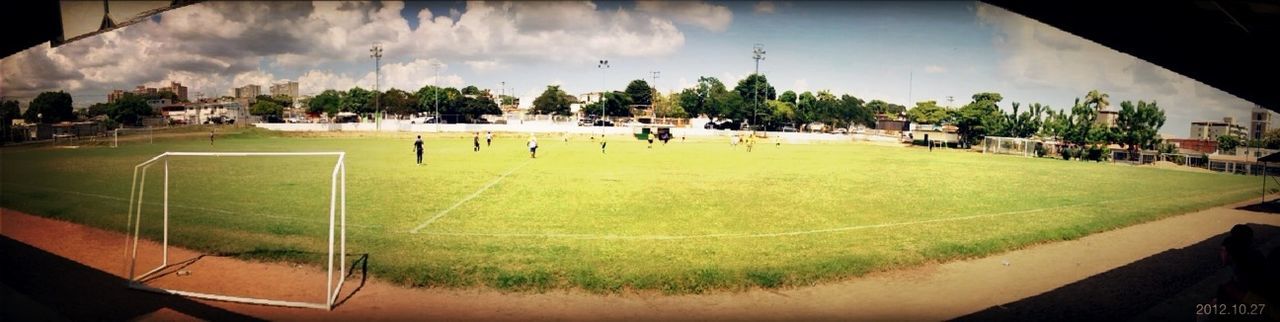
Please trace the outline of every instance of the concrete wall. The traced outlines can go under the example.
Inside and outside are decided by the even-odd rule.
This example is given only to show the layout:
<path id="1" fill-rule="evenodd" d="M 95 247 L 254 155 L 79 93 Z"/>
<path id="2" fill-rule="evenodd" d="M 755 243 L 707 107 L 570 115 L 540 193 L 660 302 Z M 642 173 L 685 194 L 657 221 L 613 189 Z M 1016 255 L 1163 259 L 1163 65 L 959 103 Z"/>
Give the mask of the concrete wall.
<path id="1" fill-rule="evenodd" d="M 561 123 L 534 121 L 526 121 L 522 124 L 411 124 L 405 120 L 383 120 L 380 127 L 378 123 L 254 123 L 257 127 L 275 131 L 296 132 L 367 132 L 458 133 L 483 132 L 516 133 L 559 133 L 582 134 L 600 134 L 602 130 L 609 135 L 632 135 L 634 130 L 629 127 L 598 127 L 578 126 L 573 123 Z M 773 143 L 773 138 L 781 138 L 784 142 L 797 143 L 825 141 L 867 141 L 887 143 L 899 143 L 899 137 L 867 134 L 853 134 L 849 135 L 814 133 L 778 132 L 764 132 L 769 138 L 761 143 Z M 708 130 L 700 128 L 672 128 L 671 130 L 677 141 L 681 136 L 692 137 L 721 137 L 728 141 L 734 131 L 716 130 Z"/>

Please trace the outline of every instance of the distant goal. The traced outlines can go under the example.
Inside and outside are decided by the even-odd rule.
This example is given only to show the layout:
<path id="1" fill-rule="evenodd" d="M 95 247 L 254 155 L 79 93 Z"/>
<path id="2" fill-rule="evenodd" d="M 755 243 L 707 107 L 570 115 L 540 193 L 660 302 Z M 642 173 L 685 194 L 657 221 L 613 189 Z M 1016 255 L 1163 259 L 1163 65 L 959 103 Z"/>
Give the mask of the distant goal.
<path id="1" fill-rule="evenodd" d="M 983 138 L 982 145 L 982 153 L 1019 155 L 1026 157 L 1032 157 L 1036 156 L 1036 145 L 1040 143 L 1035 140 L 1025 138 L 1003 137 L 988 136 Z"/>
<path id="2" fill-rule="evenodd" d="M 347 275 L 346 262 L 346 183 L 345 152 L 165 152 L 135 166 L 131 186 L 126 230 L 129 236 L 125 246 L 125 256 L 128 288 L 205 299 L 266 305 L 325 309 L 332 310 Z M 259 298 L 164 288 L 147 284 L 150 280 L 163 275 L 165 271 L 181 269 L 184 263 L 170 261 L 169 254 L 170 230 L 170 159 L 175 157 L 203 159 L 255 157 L 284 158 L 311 157 L 335 157 L 331 172 L 327 173 L 328 188 L 327 221 L 327 277 L 324 302 L 313 302 Z M 159 230 L 161 247 L 158 266 L 140 274 L 136 274 L 139 258 L 139 241 L 143 233 L 144 197 L 146 193 L 148 169 L 159 164 L 163 169 L 162 186 L 160 192 L 163 198 L 147 202 L 153 205 L 158 201 L 160 205 L 160 218 L 156 218 L 154 209 L 148 212 L 150 234 L 156 234 L 154 220 L 160 220 Z M 236 162 L 231 160 L 206 160 L 215 163 Z M 177 209 L 189 210 L 191 208 L 177 205 Z M 327 161 L 316 159 L 312 162 L 322 162 L 327 167 Z M 180 219 L 185 212 L 180 212 L 175 219 Z M 227 213 L 234 218 L 235 213 Z"/>

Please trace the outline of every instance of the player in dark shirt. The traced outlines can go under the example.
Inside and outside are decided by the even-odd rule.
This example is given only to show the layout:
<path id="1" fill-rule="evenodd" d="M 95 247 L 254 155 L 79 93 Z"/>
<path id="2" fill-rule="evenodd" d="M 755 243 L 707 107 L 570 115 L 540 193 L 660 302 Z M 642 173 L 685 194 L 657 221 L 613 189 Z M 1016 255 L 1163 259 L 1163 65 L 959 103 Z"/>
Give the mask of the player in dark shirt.
<path id="1" fill-rule="evenodd" d="M 423 146 L 423 142 L 420 135 L 419 135 L 413 144 L 414 148 L 417 158 L 417 165 L 421 166 L 422 162 L 423 154 L 424 150 Z"/>
<path id="2" fill-rule="evenodd" d="M 476 131 L 473 137 L 473 151 L 478 152 L 480 149 L 479 137 L 479 133 L 477 132 Z"/>

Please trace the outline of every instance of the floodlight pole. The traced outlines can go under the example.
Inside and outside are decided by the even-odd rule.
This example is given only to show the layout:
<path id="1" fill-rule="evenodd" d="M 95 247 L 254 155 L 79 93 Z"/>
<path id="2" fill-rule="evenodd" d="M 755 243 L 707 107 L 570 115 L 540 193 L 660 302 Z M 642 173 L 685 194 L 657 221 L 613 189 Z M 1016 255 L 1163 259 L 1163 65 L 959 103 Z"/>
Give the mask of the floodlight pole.
<path id="1" fill-rule="evenodd" d="M 754 103 L 752 119 L 752 124 L 753 128 L 758 120 L 757 117 L 759 106 L 759 82 L 760 78 L 759 71 L 759 62 L 764 59 L 765 52 L 762 44 L 755 44 L 753 51 L 753 58 L 755 61 L 755 71 L 754 75 L 756 78 L 753 85 L 754 85 L 753 98 Z"/>
<path id="2" fill-rule="evenodd" d="M 439 102 L 438 97 L 441 89 L 438 84 L 439 72 L 441 65 L 438 61 L 434 63 L 435 71 L 435 76 L 433 80 L 434 85 L 435 83 L 434 96 L 435 114 L 434 121 L 436 125 L 436 129 L 438 134 L 440 131 L 440 125 Z"/>
<path id="3" fill-rule="evenodd" d="M 375 89 L 374 93 L 375 103 L 375 112 L 381 111 L 379 98 L 380 96 L 378 91 L 380 90 L 380 59 L 382 55 L 383 50 L 380 44 L 375 43 L 370 50 L 370 57 L 375 59 Z"/>
<path id="4" fill-rule="evenodd" d="M 610 68 L 609 61 L 607 60 L 599 60 L 598 67 L 602 73 L 602 91 L 600 94 L 600 98 L 599 102 L 602 110 L 601 113 L 601 121 L 600 121 L 603 141 L 605 134 L 605 121 L 607 118 L 607 106 L 605 103 L 605 93 L 606 89 L 605 80 L 606 71 Z M 602 153 L 604 152 L 602 149 Z"/>

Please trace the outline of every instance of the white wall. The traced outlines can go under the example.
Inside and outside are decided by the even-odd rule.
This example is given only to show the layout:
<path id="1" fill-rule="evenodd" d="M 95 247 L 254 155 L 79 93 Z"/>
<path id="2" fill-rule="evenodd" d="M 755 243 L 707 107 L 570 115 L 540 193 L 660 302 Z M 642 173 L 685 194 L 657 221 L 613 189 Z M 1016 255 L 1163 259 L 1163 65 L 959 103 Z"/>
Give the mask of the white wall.
<path id="1" fill-rule="evenodd" d="M 411 124 L 406 120 L 383 120 L 381 127 L 374 123 L 255 123 L 257 127 L 275 131 L 298 132 L 321 132 L 332 131 L 355 132 L 410 132 L 425 133 L 448 132 L 461 133 L 477 132 L 524 133 L 550 133 L 599 134 L 603 131 L 610 135 L 632 135 L 634 130 L 629 127 L 594 127 L 580 126 L 570 123 L 556 123 L 545 121 L 527 121 L 521 124 Z M 789 143 L 799 143 L 817 141 L 866 141 L 890 143 L 900 142 L 898 137 L 867 134 L 852 134 L 848 135 L 816 133 L 778 132 L 765 132 L 770 139 L 763 141 L 772 144 L 772 138 L 780 138 Z M 727 140 L 735 132 L 723 130 L 710 130 L 698 128 L 672 128 L 672 133 L 677 139 L 682 136 L 693 137 L 723 137 Z"/>

